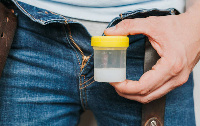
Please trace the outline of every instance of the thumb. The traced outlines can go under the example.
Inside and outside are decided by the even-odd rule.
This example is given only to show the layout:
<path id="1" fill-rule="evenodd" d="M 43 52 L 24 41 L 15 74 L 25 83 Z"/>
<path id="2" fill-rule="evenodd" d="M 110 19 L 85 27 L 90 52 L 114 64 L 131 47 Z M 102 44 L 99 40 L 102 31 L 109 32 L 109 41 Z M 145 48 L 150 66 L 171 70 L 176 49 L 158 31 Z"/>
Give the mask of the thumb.
<path id="1" fill-rule="evenodd" d="M 141 34 L 148 35 L 149 28 L 150 24 L 148 22 L 148 18 L 139 18 L 135 19 L 126 19 L 122 21 L 115 26 L 110 28 L 107 28 L 104 32 L 105 35 L 112 36 L 122 35 L 123 36 L 130 35 Z"/>

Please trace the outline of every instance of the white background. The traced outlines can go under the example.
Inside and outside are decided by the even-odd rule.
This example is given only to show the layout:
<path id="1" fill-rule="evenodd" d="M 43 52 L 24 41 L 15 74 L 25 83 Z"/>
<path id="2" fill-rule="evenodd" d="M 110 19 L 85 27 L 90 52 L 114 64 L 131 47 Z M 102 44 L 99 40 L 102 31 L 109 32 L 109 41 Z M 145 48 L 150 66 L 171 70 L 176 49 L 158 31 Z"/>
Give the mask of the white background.
<path id="1" fill-rule="evenodd" d="M 194 69 L 194 84 L 195 82 L 194 91 L 195 106 L 196 122 L 196 126 L 200 126 L 200 96 L 199 98 L 200 94 L 200 62 L 199 62 Z M 91 111 L 86 111 L 81 117 L 81 121 L 79 125 L 80 126 L 97 126 L 96 122 L 93 115 Z"/>

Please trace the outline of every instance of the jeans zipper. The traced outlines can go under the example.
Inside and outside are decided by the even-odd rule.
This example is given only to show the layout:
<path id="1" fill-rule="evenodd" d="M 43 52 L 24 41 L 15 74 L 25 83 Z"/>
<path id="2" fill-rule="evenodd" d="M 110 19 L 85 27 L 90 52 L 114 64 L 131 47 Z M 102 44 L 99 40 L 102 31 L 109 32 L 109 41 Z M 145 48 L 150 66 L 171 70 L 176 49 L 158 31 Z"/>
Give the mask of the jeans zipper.
<path id="1" fill-rule="evenodd" d="M 77 45 L 72 36 L 70 26 L 69 28 L 69 24 L 67 24 L 67 26 L 69 33 L 69 38 L 73 44 L 75 48 L 77 48 L 81 55 L 82 55 L 82 59 L 81 68 L 80 67 L 81 71 L 82 71 L 90 57 L 90 54 L 89 56 L 85 56 L 83 52 L 79 46 Z"/>

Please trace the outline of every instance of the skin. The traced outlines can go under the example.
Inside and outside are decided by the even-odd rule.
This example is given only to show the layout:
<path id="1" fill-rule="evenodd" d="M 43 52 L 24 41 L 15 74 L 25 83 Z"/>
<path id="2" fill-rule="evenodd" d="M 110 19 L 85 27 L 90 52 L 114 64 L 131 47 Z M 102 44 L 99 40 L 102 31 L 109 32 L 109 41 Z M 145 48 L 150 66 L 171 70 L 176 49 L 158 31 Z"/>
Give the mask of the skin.
<path id="1" fill-rule="evenodd" d="M 186 9 L 190 8 L 191 6 L 195 4 L 198 0 L 186 0 Z"/>
<path id="2" fill-rule="evenodd" d="M 148 103 L 165 95 L 172 90 L 182 85 L 188 81 L 189 75 L 200 58 L 200 1 L 196 1 L 185 13 L 178 15 L 163 16 L 157 17 L 154 16 L 143 19 L 126 19 L 121 22 L 114 27 L 105 30 L 104 33 L 111 36 L 128 35 L 144 34 L 148 37 L 153 47 L 161 57 L 151 70 L 143 74 L 139 81 L 125 80 L 124 82 L 110 83 L 115 89 L 117 93 L 121 96 L 131 100 L 135 100 L 142 103 Z"/>

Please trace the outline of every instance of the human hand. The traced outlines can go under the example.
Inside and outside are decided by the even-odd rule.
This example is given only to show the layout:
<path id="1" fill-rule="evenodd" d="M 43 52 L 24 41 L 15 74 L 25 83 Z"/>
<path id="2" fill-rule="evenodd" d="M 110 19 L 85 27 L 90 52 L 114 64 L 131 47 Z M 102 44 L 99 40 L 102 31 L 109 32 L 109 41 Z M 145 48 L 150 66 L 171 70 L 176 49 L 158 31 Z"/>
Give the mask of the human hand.
<path id="1" fill-rule="evenodd" d="M 183 14 L 158 17 L 150 17 L 143 19 L 126 19 L 121 22 L 114 27 L 104 30 L 105 35 L 111 35 L 115 36 L 120 35 L 130 35 L 143 34 L 147 36 L 149 40 L 153 47 L 161 57 L 151 70 L 143 74 L 139 81 L 125 80 L 124 82 L 114 83 L 110 83 L 116 90 L 119 95 L 128 99 L 135 100 L 142 103 L 147 103 L 159 98 L 163 96 L 172 90 L 186 83 L 193 68 L 200 58 L 200 21 L 199 16 L 195 16 L 189 12 Z"/>

